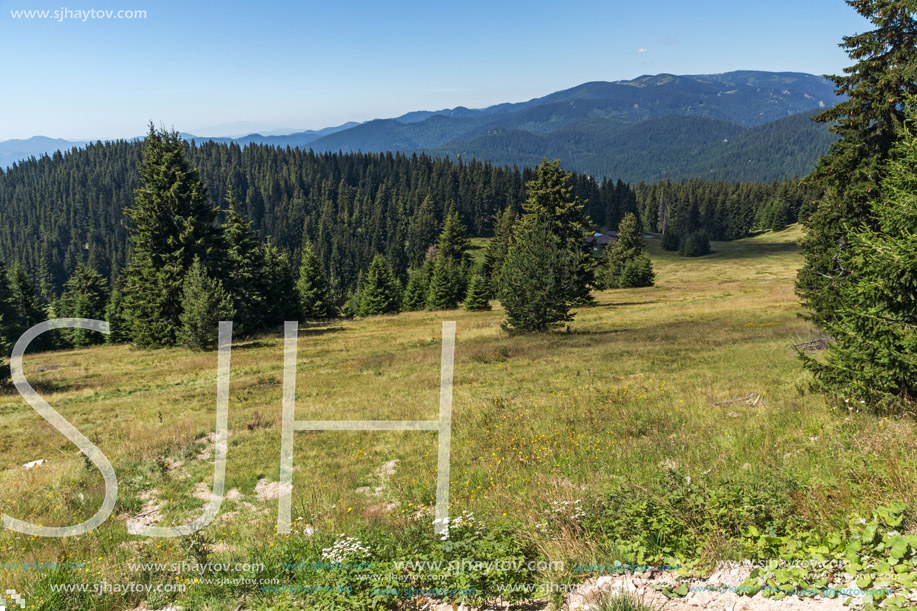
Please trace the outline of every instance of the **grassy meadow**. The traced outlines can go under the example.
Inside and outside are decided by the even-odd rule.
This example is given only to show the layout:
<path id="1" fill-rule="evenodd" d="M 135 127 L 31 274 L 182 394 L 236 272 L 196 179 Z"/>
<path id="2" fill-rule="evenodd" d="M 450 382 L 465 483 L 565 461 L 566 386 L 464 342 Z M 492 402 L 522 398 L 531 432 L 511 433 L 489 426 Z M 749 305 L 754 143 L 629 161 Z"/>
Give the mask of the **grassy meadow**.
<path id="1" fill-rule="evenodd" d="M 468 511 L 487 534 L 456 537 L 468 547 L 444 550 L 432 530 L 436 477 L 436 434 L 431 432 L 295 432 L 292 535 L 276 534 L 277 500 L 264 493 L 279 478 L 283 347 L 281 335 L 236 340 L 232 353 L 226 491 L 230 490 L 214 523 L 192 538 L 152 539 L 127 534 L 126 516 L 146 512 L 161 526 L 180 524 L 201 514 L 212 479 L 217 354 L 107 346 L 26 356 L 25 374 L 38 392 L 109 457 L 119 478 L 119 498 L 111 518 L 94 533 L 63 539 L 34 538 L 6 531 L 0 534 L 0 554 L 6 563 L 80 562 L 78 569 L 28 570 L 0 566 L 0 585 L 28 594 L 28 609 L 132 609 L 145 601 L 152 610 L 174 603 L 189 609 L 369 608 L 413 604 L 407 599 L 264 592 L 260 585 L 206 583 L 224 575 L 135 569 L 127 563 L 210 561 L 266 564 L 228 577 L 268 578 L 282 586 L 346 579 L 281 566 L 318 557 L 344 532 L 372 548 L 372 558 L 426 558 L 438 553 L 564 561 L 566 570 L 514 575 L 511 579 L 573 583 L 584 577 L 575 564 L 674 558 L 701 571 L 721 560 L 747 558 L 747 526 L 786 532 L 843 530 L 850 517 L 896 501 L 917 505 L 917 433 L 913 421 L 860 414 L 854 404 L 834 409 L 812 392 L 793 345 L 814 340 L 818 334 L 800 315 L 792 284 L 801 259 L 796 244 L 800 229 L 794 228 L 715 246 L 711 256 L 691 260 L 660 251 L 657 239 L 647 242 L 658 277 L 654 288 L 599 292 L 595 306 L 580 309 L 566 332 L 512 337 L 501 330 L 502 312 L 429 312 L 300 326 L 296 419 L 435 420 L 438 414 L 441 321 L 457 321 L 451 459 L 450 518 Z M 101 474 L 13 391 L 0 396 L 0 507 L 4 514 L 43 525 L 71 525 L 95 514 L 104 490 Z M 182 593 L 55 594 L 54 583 L 183 583 Z M 48 462 L 26 471 L 21 465 L 39 458 Z"/>

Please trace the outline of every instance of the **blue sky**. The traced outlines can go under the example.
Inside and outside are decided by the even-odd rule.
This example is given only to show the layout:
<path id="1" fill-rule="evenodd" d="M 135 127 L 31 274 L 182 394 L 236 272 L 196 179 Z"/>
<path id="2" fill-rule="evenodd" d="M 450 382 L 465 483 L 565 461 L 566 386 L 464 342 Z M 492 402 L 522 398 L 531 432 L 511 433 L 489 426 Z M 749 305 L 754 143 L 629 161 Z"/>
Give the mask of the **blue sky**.
<path id="1" fill-rule="evenodd" d="M 0 140 L 38 135 L 75 139 L 131 137 L 142 134 L 149 119 L 191 133 L 244 120 L 263 130 L 282 127 L 308 129 L 398 115 L 411 110 L 485 106 L 506 101 L 522 101 L 588 81 L 630 79 L 647 73 L 701 74 L 743 69 L 837 73 L 850 62 L 838 45 L 843 35 L 867 30 L 870 25 L 841 0 L 771 0 L 767 2 L 654 0 L 622 2 L 607 0 L 480 2 L 278 1 L 216 3 L 138 0 L 0 0 L 0 53 L 3 93 L 0 97 Z M 146 19 L 13 19 L 11 10 L 62 10 L 146 10 Z"/>

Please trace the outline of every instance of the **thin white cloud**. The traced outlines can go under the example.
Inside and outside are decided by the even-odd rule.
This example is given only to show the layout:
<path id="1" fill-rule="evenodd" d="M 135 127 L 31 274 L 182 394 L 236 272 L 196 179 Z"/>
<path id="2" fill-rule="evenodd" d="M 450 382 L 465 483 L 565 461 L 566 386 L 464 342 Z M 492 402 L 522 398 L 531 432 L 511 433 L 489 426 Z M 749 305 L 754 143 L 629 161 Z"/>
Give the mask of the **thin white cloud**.
<path id="1" fill-rule="evenodd" d="M 647 48 L 641 48 L 637 50 L 637 54 L 643 54 L 649 51 L 648 50 Z"/>

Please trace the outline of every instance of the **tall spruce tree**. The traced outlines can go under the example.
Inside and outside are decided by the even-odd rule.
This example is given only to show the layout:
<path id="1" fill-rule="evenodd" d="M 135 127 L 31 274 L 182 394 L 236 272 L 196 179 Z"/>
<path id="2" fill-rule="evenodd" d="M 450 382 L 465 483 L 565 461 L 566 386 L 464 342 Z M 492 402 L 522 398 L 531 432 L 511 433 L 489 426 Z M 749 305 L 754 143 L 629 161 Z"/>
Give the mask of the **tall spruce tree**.
<path id="1" fill-rule="evenodd" d="M 22 266 L 17 263 L 10 267 L 8 274 L 10 297 L 10 302 L 14 311 L 13 319 L 14 323 L 14 343 L 26 331 L 37 324 L 48 319 L 46 309 L 33 285 Z M 30 345 L 30 349 L 40 351 L 56 348 L 58 336 L 54 334 L 46 333 L 37 337 Z"/>
<path id="2" fill-rule="evenodd" d="M 512 239 L 513 228 L 516 222 L 516 216 L 511 207 L 507 207 L 498 213 L 494 222 L 494 233 L 485 250 L 482 273 L 487 281 L 488 295 L 494 298 L 497 294 L 502 266 Z"/>
<path id="3" fill-rule="evenodd" d="M 422 264 L 427 250 L 437 239 L 438 226 L 434 201 L 432 197 L 428 195 L 423 200 L 411 220 L 409 235 L 408 256 L 409 264 L 415 266 Z"/>
<path id="4" fill-rule="evenodd" d="M 463 271 L 456 262 L 444 256 L 438 252 L 433 266 L 428 289 L 426 307 L 430 310 L 446 310 L 456 308 L 462 299 Z"/>
<path id="5" fill-rule="evenodd" d="M 851 272 L 847 259 L 850 240 L 847 232 L 851 223 L 861 220 L 871 223 L 869 202 L 876 196 L 882 177 L 884 164 L 904 125 L 906 100 L 917 93 L 917 3 L 913 0 L 847 0 L 848 4 L 875 26 L 873 30 L 844 38 L 842 46 L 856 63 L 844 71 L 846 75 L 830 77 L 846 100 L 817 116 L 814 120 L 832 124 L 831 129 L 841 137 L 820 160 L 811 180 L 824 190 L 824 195 L 807 223 L 807 233 L 802 243 L 806 261 L 797 278 L 797 290 L 813 321 L 822 324 L 828 322 L 841 308 L 840 293 Z"/>
<path id="6" fill-rule="evenodd" d="M 396 313 L 400 311 L 401 299 L 400 286 L 397 279 L 392 274 L 383 256 L 378 254 L 374 258 L 363 282 L 359 297 L 358 316 L 369 316 Z"/>
<path id="7" fill-rule="evenodd" d="M 570 296 L 577 281 L 578 262 L 569 248 L 565 248 L 551 227 L 536 218 L 526 218 L 518 227 L 501 271 L 500 299 L 506 313 L 503 327 L 512 332 L 543 332 L 562 325 L 572 320 Z"/>
<path id="8" fill-rule="evenodd" d="M 125 315 L 124 308 L 123 297 L 120 289 L 116 287 L 111 293 L 108 303 L 105 309 L 105 319 L 109 324 L 110 333 L 106 337 L 106 343 L 111 344 L 121 344 L 129 342 L 131 338 L 129 331 L 129 323 Z"/>
<path id="9" fill-rule="evenodd" d="M 825 330 L 833 338 L 824 360 L 802 355 L 807 367 L 814 372 L 818 386 L 838 399 L 854 400 L 856 405 L 878 412 L 899 409 L 913 410 L 917 400 L 917 238 L 917 134 L 906 134 L 894 150 L 880 191 L 870 204 L 870 222 L 850 222 L 847 231 L 849 238 L 848 252 L 845 259 L 851 274 L 838 291 L 840 307 L 833 316 L 825 320 Z"/>
<path id="10" fill-rule="evenodd" d="M 252 222 L 244 214 L 234 194 L 231 190 L 227 197 L 227 207 L 223 229 L 226 251 L 225 272 L 217 274 L 223 278 L 225 290 L 230 294 L 235 312 L 234 333 L 244 334 L 261 330 L 265 324 L 265 310 L 268 306 L 262 285 L 265 271 L 264 249 L 252 229 Z"/>
<path id="11" fill-rule="evenodd" d="M 268 242 L 262 246 L 264 264 L 259 279 L 256 283 L 256 291 L 263 295 L 265 306 L 256 321 L 257 329 L 266 329 L 275 328 L 287 321 L 297 320 L 299 316 L 299 301 L 292 267 L 288 255 L 274 244 Z"/>
<path id="12" fill-rule="evenodd" d="M 304 247 L 299 272 L 299 277 L 296 287 L 302 316 L 306 319 L 322 319 L 334 317 L 334 311 L 329 286 L 324 274 L 324 270 L 311 242 L 307 242 Z"/>
<path id="13" fill-rule="evenodd" d="M 438 240 L 435 257 L 430 278 L 427 299 L 427 308 L 431 310 L 443 310 L 456 308 L 463 298 L 467 289 L 467 279 L 470 268 L 470 258 L 468 254 L 470 243 L 467 232 L 455 211 L 447 214 L 443 229 Z"/>
<path id="14" fill-rule="evenodd" d="M 132 340 L 139 346 L 151 347 L 175 345 L 181 328 L 182 298 L 185 274 L 197 257 L 205 268 L 222 262 L 222 234 L 216 223 L 217 212 L 208 202 L 206 190 L 197 172 L 186 160 L 183 142 L 176 131 L 157 130 L 151 125 L 144 144 L 144 153 L 139 172 L 143 186 L 134 191 L 134 205 L 124 211 L 130 223 L 129 232 L 133 253 L 125 272 L 125 310 L 130 323 Z"/>
<path id="15" fill-rule="evenodd" d="M 10 350 L 13 343 L 19 338 L 18 334 L 22 326 L 18 319 L 18 312 L 13 299 L 13 294 L 10 283 L 10 277 L 5 264 L 0 260 L 0 338 L 5 339 Z"/>
<path id="16" fill-rule="evenodd" d="M 437 242 L 437 257 L 442 257 L 455 262 L 462 266 L 466 265 L 469 259 L 468 251 L 470 247 L 470 241 L 465 227 L 462 223 L 457 212 L 451 211 L 446 217 L 442 231 Z"/>
<path id="17" fill-rule="evenodd" d="M 558 240 L 558 244 L 567 251 L 576 262 L 576 271 L 573 282 L 568 285 L 569 292 L 565 296 L 570 304 L 583 304 L 592 302 L 591 292 L 594 282 L 595 259 L 587 249 L 584 232 L 592 223 L 584 211 L 585 203 L 574 196 L 571 173 L 561 169 L 559 159 L 549 163 L 545 158 L 535 170 L 535 178 L 526 184 L 527 199 L 523 206 L 525 213 L 553 234 Z"/>
<path id="18" fill-rule="evenodd" d="M 64 285 L 64 290 L 56 305 L 56 315 L 62 318 L 76 318 L 103 319 L 110 296 L 110 292 L 107 280 L 96 271 L 85 264 L 78 264 L 72 275 Z M 61 332 L 66 343 L 75 347 L 81 347 L 105 342 L 105 336 L 93 331 L 82 329 L 66 329 Z"/>
<path id="19" fill-rule="evenodd" d="M 205 350 L 214 348 L 218 340 L 219 321 L 232 320 L 234 313 L 232 298 L 223 288 L 219 279 L 209 277 L 205 268 L 199 258 L 195 258 L 184 280 L 182 296 L 182 311 L 180 317 L 181 327 L 179 335 L 179 344 L 194 350 Z"/>
<path id="20" fill-rule="evenodd" d="M 15 315 L 6 267 L 4 263 L 0 260 L 0 385 L 4 385 L 9 382 L 10 373 L 8 360 L 14 341 L 19 338 L 15 336 L 15 331 L 18 325 L 14 321 Z"/>

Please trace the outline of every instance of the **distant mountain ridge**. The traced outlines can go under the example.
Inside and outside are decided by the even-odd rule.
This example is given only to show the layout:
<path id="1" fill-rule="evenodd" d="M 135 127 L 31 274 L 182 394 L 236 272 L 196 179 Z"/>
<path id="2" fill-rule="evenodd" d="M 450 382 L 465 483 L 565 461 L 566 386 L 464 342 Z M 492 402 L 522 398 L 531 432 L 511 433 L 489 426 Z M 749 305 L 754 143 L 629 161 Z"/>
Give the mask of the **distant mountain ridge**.
<path id="1" fill-rule="evenodd" d="M 826 126 L 810 122 L 811 115 L 840 101 L 831 83 L 821 76 L 791 72 L 737 71 L 723 74 L 678 76 L 669 74 L 647 75 L 626 81 L 590 82 L 523 102 L 499 104 L 481 109 L 458 107 L 436 111 L 415 111 L 396 117 L 284 135 L 251 134 L 240 138 L 212 138 L 183 134 L 188 140 L 263 144 L 307 148 L 320 152 L 397 152 L 472 157 L 500 164 L 533 165 L 543 157 L 559 158 L 565 167 L 599 177 L 621 178 L 628 181 L 674 179 L 693 177 L 766 181 L 807 174 L 834 138 Z M 78 143 L 16 141 L 20 144 L 9 147 L 10 142 L 0 142 L 0 165 L 8 165 L 18 159 L 80 144 Z"/>

